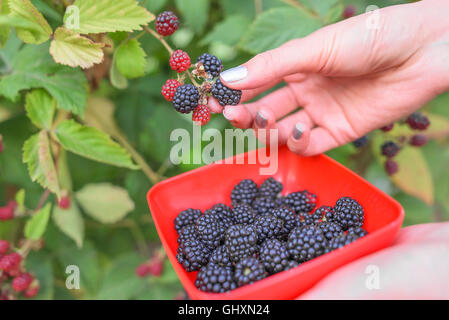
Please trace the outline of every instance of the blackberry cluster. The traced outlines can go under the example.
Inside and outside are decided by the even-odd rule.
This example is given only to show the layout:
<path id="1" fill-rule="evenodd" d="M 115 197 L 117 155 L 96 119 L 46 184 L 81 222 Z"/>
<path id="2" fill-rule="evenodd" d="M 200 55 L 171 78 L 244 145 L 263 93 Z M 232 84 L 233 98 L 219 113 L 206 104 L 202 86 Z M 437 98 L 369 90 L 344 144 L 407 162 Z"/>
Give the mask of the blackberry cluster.
<path id="1" fill-rule="evenodd" d="M 315 209 L 317 202 L 317 196 L 307 191 L 294 192 L 282 197 L 283 184 L 269 177 L 259 187 L 254 181 L 247 179 L 241 181 L 231 190 L 231 207 L 221 202 L 202 212 L 191 208 L 180 212 L 174 222 L 178 237 L 177 261 L 188 271 L 199 271 L 195 284 L 200 290 L 213 293 L 222 293 L 244 285 L 248 285 L 276 273 L 295 268 L 302 263 L 339 248 L 367 235 L 367 231 L 363 229 L 364 215 L 363 209 L 357 201 L 348 197 L 339 198 L 334 206 L 321 206 Z"/>
<path id="2" fill-rule="evenodd" d="M 200 96 L 198 89 L 194 85 L 190 84 L 185 84 L 178 87 L 172 101 L 173 106 L 178 112 L 187 114 L 193 111 L 197 107 L 199 102 Z"/>
<path id="3" fill-rule="evenodd" d="M 242 95 L 242 91 L 240 90 L 236 90 L 229 88 L 223 84 L 222 83 L 220 79 L 217 79 L 213 86 L 212 87 L 211 94 L 212 92 L 213 97 L 217 99 L 220 105 L 224 106 L 229 105 L 237 105 L 240 101 Z"/>
<path id="4" fill-rule="evenodd" d="M 197 59 L 196 63 L 202 63 L 203 66 L 205 71 L 209 74 L 210 78 L 213 78 L 218 77 L 223 69 L 223 66 L 222 61 L 215 56 L 208 53 L 204 53 Z"/>

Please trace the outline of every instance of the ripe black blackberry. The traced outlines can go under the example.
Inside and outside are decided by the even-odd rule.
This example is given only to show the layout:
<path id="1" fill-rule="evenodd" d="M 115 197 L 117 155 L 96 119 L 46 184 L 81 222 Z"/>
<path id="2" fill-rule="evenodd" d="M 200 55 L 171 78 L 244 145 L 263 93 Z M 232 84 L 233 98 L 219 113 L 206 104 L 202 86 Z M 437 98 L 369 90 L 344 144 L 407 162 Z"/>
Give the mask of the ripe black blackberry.
<path id="1" fill-rule="evenodd" d="M 348 234 L 346 235 L 342 235 L 333 239 L 329 241 L 328 245 L 326 246 L 325 253 L 331 252 L 332 251 L 343 247 L 355 241 L 361 237 L 359 237 L 353 234 Z"/>
<path id="2" fill-rule="evenodd" d="M 197 239 L 198 237 L 198 235 L 196 227 L 194 224 L 190 224 L 185 226 L 178 232 L 179 236 L 177 241 L 179 245 L 180 243 L 190 239 Z"/>
<path id="3" fill-rule="evenodd" d="M 226 267 L 231 268 L 233 264 L 232 263 L 230 259 L 230 256 L 227 250 L 224 245 L 222 245 L 215 249 L 212 253 L 210 257 L 209 262 L 210 264 L 214 264 L 222 267 Z"/>
<path id="4" fill-rule="evenodd" d="M 287 206 L 281 206 L 277 208 L 276 208 L 271 211 L 271 214 L 275 217 L 283 221 L 283 227 L 280 235 L 288 235 L 292 229 L 296 227 L 297 223 L 297 217 L 294 211 L 294 210 Z"/>
<path id="5" fill-rule="evenodd" d="M 283 186 L 282 183 L 276 180 L 272 177 L 270 177 L 263 182 L 259 188 L 259 197 L 269 197 L 273 198 L 277 197 L 282 190 L 283 190 Z"/>
<path id="6" fill-rule="evenodd" d="M 200 95 L 198 89 L 192 84 L 185 84 L 179 87 L 178 87 L 172 101 L 172 103 L 176 111 L 187 114 L 193 111 L 197 107 L 199 103 Z"/>
<path id="7" fill-rule="evenodd" d="M 287 248 L 289 253 L 292 258 L 298 262 L 303 262 L 308 261 L 319 256 L 323 254 L 328 243 L 325 236 L 323 232 L 319 227 L 315 226 L 306 226 L 293 229 L 289 236 L 287 243 Z"/>
<path id="8" fill-rule="evenodd" d="M 220 204 L 216 204 L 211 208 L 205 211 L 205 215 L 209 214 L 213 216 L 220 222 L 223 224 L 225 229 L 227 229 L 232 225 L 236 223 L 236 222 L 233 215 L 232 209 L 228 206 L 222 203 L 218 203 Z"/>
<path id="9" fill-rule="evenodd" d="M 219 222 L 215 216 L 208 214 L 209 215 L 204 215 L 199 218 L 196 222 L 196 226 L 197 232 L 201 240 L 208 248 L 213 249 L 221 245 L 224 239 L 225 228 L 223 224 Z"/>
<path id="10" fill-rule="evenodd" d="M 268 213 L 277 206 L 276 203 L 273 198 L 269 197 L 258 197 L 253 201 L 252 206 L 255 212 L 255 213 L 259 215 Z"/>
<path id="11" fill-rule="evenodd" d="M 175 229 L 179 232 L 183 227 L 188 225 L 190 224 L 194 224 L 195 222 L 202 214 L 200 210 L 190 208 L 185 210 L 181 211 L 175 219 L 174 224 L 175 222 Z"/>
<path id="12" fill-rule="evenodd" d="M 256 230 L 258 239 L 258 243 L 261 243 L 267 239 L 269 239 L 280 236 L 283 230 L 284 220 L 276 217 L 270 214 L 264 214 L 256 217 L 255 219 L 254 226 Z"/>
<path id="13" fill-rule="evenodd" d="M 242 286 L 253 283 L 256 281 L 264 279 L 266 276 L 264 266 L 257 258 L 251 257 L 247 257 L 242 259 L 236 264 L 234 277 L 236 281 L 238 286 Z"/>
<path id="14" fill-rule="evenodd" d="M 251 204 L 257 196 L 258 190 L 257 186 L 255 182 L 249 179 L 244 179 L 236 185 L 234 187 L 231 194 L 231 199 L 234 205 L 235 204 Z"/>
<path id="15" fill-rule="evenodd" d="M 369 141 L 367 136 L 364 136 L 352 142 L 353 145 L 357 148 L 361 148 L 365 146 L 366 144 L 367 146 L 368 141 Z"/>
<path id="16" fill-rule="evenodd" d="M 195 286 L 199 289 L 205 292 L 216 293 L 223 293 L 238 288 L 234 280 L 233 273 L 230 268 L 222 267 L 213 264 L 209 264 L 205 266 L 198 272 L 196 281 L 195 282 Z"/>
<path id="17" fill-rule="evenodd" d="M 332 222 L 322 222 L 315 225 L 321 229 L 324 235 L 328 241 L 336 237 L 340 236 L 344 234 L 344 232 L 342 228 L 339 224 Z"/>
<path id="18" fill-rule="evenodd" d="M 363 237 L 367 235 L 368 233 L 364 228 L 360 227 L 351 227 L 347 230 L 347 234 L 349 235 L 353 235 L 359 237 Z"/>
<path id="19" fill-rule="evenodd" d="M 203 66 L 205 71 L 210 75 L 210 78 L 213 78 L 218 77 L 222 70 L 223 70 L 223 66 L 222 61 L 215 56 L 208 53 L 204 53 L 199 57 L 198 58 L 196 62 L 197 63 L 201 62 Z"/>
<path id="20" fill-rule="evenodd" d="M 328 213 L 326 216 L 326 221 L 338 223 L 342 227 L 344 231 L 351 227 L 359 227 L 363 226 L 364 220 L 364 211 L 362 206 L 355 200 L 349 197 L 343 197 L 338 199 L 334 208 L 334 214 Z"/>
<path id="21" fill-rule="evenodd" d="M 213 97 L 217 99 L 220 105 L 224 106 L 229 105 L 237 105 L 240 101 L 242 93 L 242 91 L 240 90 L 236 90 L 229 88 L 222 84 L 221 80 L 217 78 L 217 80 L 212 87 L 211 94 L 212 92 Z"/>
<path id="22" fill-rule="evenodd" d="M 181 243 L 178 248 L 176 257 L 179 263 L 189 272 L 199 270 L 203 266 L 207 264 L 211 252 L 200 240 L 194 239 L 190 239 L 182 242 Z"/>
<path id="23" fill-rule="evenodd" d="M 305 215 L 304 214 L 303 219 L 306 225 L 313 225 L 326 220 L 326 216 L 329 212 L 333 212 L 333 208 L 329 206 L 322 206 L 318 208 L 311 214 Z"/>
<path id="24" fill-rule="evenodd" d="M 411 115 L 407 117 L 406 122 L 409 125 L 411 129 L 418 130 L 426 130 L 430 124 L 428 117 L 423 114 L 419 112 L 416 112 L 411 114 Z"/>
<path id="25" fill-rule="evenodd" d="M 387 141 L 381 146 L 381 150 L 382 154 L 389 158 L 391 158 L 397 155 L 397 154 L 400 150 L 401 149 L 399 145 L 392 141 Z"/>
<path id="26" fill-rule="evenodd" d="M 240 224 L 232 226 L 227 230 L 225 238 L 225 246 L 230 256 L 231 262 L 237 262 L 241 259 L 252 255 L 256 252 L 257 246 L 257 234 L 254 226 L 250 225 L 242 225 Z"/>
<path id="27" fill-rule="evenodd" d="M 297 214 L 305 213 L 306 212 L 310 212 L 315 208 L 317 200 L 315 194 L 310 193 L 306 190 L 299 192 L 295 192 L 288 194 L 285 198 L 285 204 L 294 209 Z"/>
<path id="28" fill-rule="evenodd" d="M 256 216 L 256 215 L 253 209 L 250 205 L 246 204 L 239 204 L 232 209 L 233 217 L 237 224 L 251 224 L 253 223 Z"/>
<path id="29" fill-rule="evenodd" d="M 299 264 L 298 262 L 293 260 L 289 260 L 285 268 L 284 269 L 285 271 L 288 270 L 295 268 L 300 265 Z"/>
<path id="30" fill-rule="evenodd" d="M 289 254 L 284 244 L 280 241 L 276 239 L 266 239 L 260 246 L 259 257 L 268 273 L 273 274 L 283 271 L 288 264 L 289 258 Z"/>
<path id="31" fill-rule="evenodd" d="M 385 162 L 384 167 L 384 168 L 388 175 L 391 175 L 389 176 L 396 174 L 399 170 L 399 164 L 395 161 L 391 159 L 389 159 Z"/>

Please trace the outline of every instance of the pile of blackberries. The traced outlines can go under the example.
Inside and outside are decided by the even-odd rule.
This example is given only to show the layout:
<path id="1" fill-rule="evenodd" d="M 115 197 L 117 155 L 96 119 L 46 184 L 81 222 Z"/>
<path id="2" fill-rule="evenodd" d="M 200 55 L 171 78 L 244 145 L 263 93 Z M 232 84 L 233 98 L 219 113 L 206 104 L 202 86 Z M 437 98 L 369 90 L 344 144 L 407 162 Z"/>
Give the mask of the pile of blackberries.
<path id="1" fill-rule="evenodd" d="M 181 212 L 173 223 L 179 236 L 178 243 L 177 260 L 188 272 L 199 271 L 195 284 L 202 292 L 221 293 L 252 283 L 274 274 L 294 268 L 303 263 L 329 252 L 340 248 L 366 235 L 367 231 L 363 229 L 364 217 L 363 207 L 355 200 L 349 197 L 339 198 L 334 206 L 322 206 L 317 208 L 317 196 L 305 190 L 282 195 L 283 185 L 270 176 L 259 187 L 253 180 L 245 179 L 235 185 L 231 193 L 231 207 L 221 203 L 213 206 L 203 213 L 199 210 L 190 208 Z"/>

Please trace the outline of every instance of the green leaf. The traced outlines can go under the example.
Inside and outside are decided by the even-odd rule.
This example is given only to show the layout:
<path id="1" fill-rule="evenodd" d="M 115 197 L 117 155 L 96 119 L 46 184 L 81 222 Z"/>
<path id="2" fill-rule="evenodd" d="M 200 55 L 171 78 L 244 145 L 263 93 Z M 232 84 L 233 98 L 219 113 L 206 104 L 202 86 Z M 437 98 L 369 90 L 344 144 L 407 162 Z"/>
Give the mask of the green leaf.
<path id="1" fill-rule="evenodd" d="M 185 20 L 187 25 L 191 27 L 196 33 L 201 33 L 203 30 L 207 22 L 209 14 L 209 4 L 210 6 L 209 0 L 176 0 L 175 3 L 180 12 L 181 12 L 182 16 Z"/>
<path id="2" fill-rule="evenodd" d="M 167 0 L 153 0 L 149 1 L 141 0 L 140 3 L 145 3 L 144 6 L 151 12 L 156 12 L 160 11 L 167 2 Z"/>
<path id="3" fill-rule="evenodd" d="M 405 192 L 420 199 L 429 205 L 432 205 L 434 201 L 434 188 L 432 176 L 427 163 L 422 153 L 419 149 L 411 147 L 404 147 L 398 154 L 395 159 L 399 166 L 399 172 L 392 176 L 392 181 L 401 189 Z"/>
<path id="4" fill-rule="evenodd" d="M 73 67 L 80 67 L 84 69 L 92 67 L 94 64 L 98 64 L 102 62 L 104 57 L 103 48 L 105 44 L 95 43 L 91 40 L 78 34 L 66 28 L 60 27 L 55 32 L 50 48 L 50 53 L 55 61 L 55 62 Z"/>
<path id="5" fill-rule="evenodd" d="M 92 160 L 101 162 L 120 167 L 124 167 L 132 169 L 137 169 L 138 167 L 133 163 L 129 154 L 119 144 L 115 142 L 106 134 L 94 128 L 81 125 L 73 120 L 66 120 L 59 124 L 55 131 L 56 136 L 58 140 L 65 149 L 74 153 Z"/>
<path id="6" fill-rule="evenodd" d="M 56 99 L 59 107 L 79 115 L 83 114 L 87 97 L 87 81 L 85 75 L 79 70 L 56 64 L 52 59 L 48 52 L 48 44 L 38 46 L 26 45 L 14 56 L 11 66 L 10 65 L 11 72 L 3 77 L 0 83 L 0 94 L 14 101 L 18 99 L 20 90 L 36 88 L 44 88 Z"/>
<path id="7" fill-rule="evenodd" d="M 31 251 L 27 257 L 25 262 L 26 270 L 31 270 L 35 278 L 39 280 L 39 287 L 40 285 L 39 293 L 32 299 L 37 300 L 50 300 L 54 298 L 54 279 L 52 261 L 54 257 L 45 250 L 40 250 L 38 251 Z"/>
<path id="8" fill-rule="evenodd" d="M 306 11 L 296 8 L 281 7 L 268 10 L 259 15 L 249 28 L 238 45 L 243 49 L 255 54 L 268 50 L 273 49 L 290 40 L 306 36 L 321 27 L 320 22 L 314 17 L 309 15 Z"/>
<path id="9" fill-rule="evenodd" d="M 79 22 L 77 18 L 78 12 L 76 11 L 72 12 L 68 10 L 64 17 L 64 23 L 67 28 L 83 34 L 122 31 L 126 31 L 130 32 L 136 30 L 142 30 L 141 25 L 145 25 L 154 20 L 154 15 L 149 12 L 144 8 L 138 5 L 138 3 L 134 0 L 76 0 L 72 7 L 79 9 Z"/>
<path id="10" fill-rule="evenodd" d="M 124 89 L 128 87 L 128 81 L 126 77 L 120 73 L 117 67 L 116 60 L 117 51 L 114 52 L 114 53 L 110 71 L 110 79 L 111 83 L 115 88 L 120 89 Z"/>
<path id="11" fill-rule="evenodd" d="M 26 238 L 33 240 L 37 240 L 41 238 L 45 232 L 50 216 L 51 209 L 52 207 L 51 203 L 47 203 L 46 205 L 37 212 L 26 222 L 25 227 L 24 233 Z"/>
<path id="12" fill-rule="evenodd" d="M 226 19 L 216 24 L 212 31 L 207 34 L 200 42 L 200 45 L 205 45 L 209 44 L 213 42 L 221 42 L 231 46 L 236 45 L 250 25 L 250 21 L 247 17 L 240 15 L 233 15 L 226 17 Z"/>
<path id="13" fill-rule="evenodd" d="M 58 179 L 50 148 L 49 138 L 46 131 L 43 130 L 29 138 L 25 143 L 23 149 L 23 162 L 27 164 L 29 173 L 32 181 L 37 181 L 43 187 L 51 191 L 59 196 L 60 190 Z"/>
<path id="14" fill-rule="evenodd" d="M 14 17 L 19 17 L 27 20 L 32 23 L 35 28 L 34 30 L 27 28 L 16 28 L 17 33 L 18 37 L 26 43 L 35 44 L 39 44 L 47 41 L 52 33 L 52 29 L 41 13 L 35 8 L 29 0 L 8 0 L 11 13 L 9 14 Z"/>
<path id="15" fill-rule="evenodd" d="M 5 23 L 5 25 L 3 25 L 0 21 L 0 47 L 4 47 L 8 40 L 10 35 L 11 30 L 10 27 L 11 26 L 9 23 Z M 6 18 L 10 18 L 6 15 L 10 13 L 9 5 L 8 4 L 8 0 L 0 0 L 0 14 L 3 16 L 0 16 L 0 20 Z"/>
<path id="16" fill-rule="evenodd" d="M 20 189 L 16 194 L 15 196 L 15 200 L 18 206 L 18 211 L 20 212 L 24 212 L 25 208 L 25 191 L 24 189 Z"/>
<path id="17" fill-rule="evenodd" d="M 83 244 L 84 234 L 84 220 L 82 216 L 78 207 L 74 201 L 71 201 L 71 206 L 66 209 L 62 209 L 58 206 L 56 206 L 53 212 L 53 220 L 60 230 L 69 237 L 74 240 L 78 247 L 81 248 Z"/>
<path id="18" fill-rule="evenodd" d="M 51 129 L 54 114 L 56 106 L 56 100 L 51 97 L 45 90 L 41 89 L 36 89 L 26 94 L 26 101 L 25 108 L 28 116 L 33 123 L 35 125 L 39 128 L 49 130 Z"/>
<path id="19" fill-rule="evenodd" d="M 322 0 L 318 1 L 312 0 L 300 0 L 300 2 L 304 3 L 304 5 L 322 17 L 328 16 L 330 12 L 336 7 L 340 5 L 339 0 Z"/>
<path id="20" fill-rule="evenodd" d="M 91 184 L 84 186 L 81 190 L 76 193 L 76 197 L 85 212 L 95 219 L 106 224 L 118 222 L 134 209 L 134 203 L 130 198 L 126 190 L 120 187 L 107 183 L 101 183 L 97 184 Z"/>
<path id="21" fill-rule="evenodd" d="M 141 77 L 145 75 L 146 54 L 144 50 L 140 47 L 140 43 L 135 39 L 131 39 L 133 40 L 126 41 L 118 47 L 116 53 L 115 62 L 117 66 L 118 71 L 123 75 L 128 78 L 134 78 Z"/>

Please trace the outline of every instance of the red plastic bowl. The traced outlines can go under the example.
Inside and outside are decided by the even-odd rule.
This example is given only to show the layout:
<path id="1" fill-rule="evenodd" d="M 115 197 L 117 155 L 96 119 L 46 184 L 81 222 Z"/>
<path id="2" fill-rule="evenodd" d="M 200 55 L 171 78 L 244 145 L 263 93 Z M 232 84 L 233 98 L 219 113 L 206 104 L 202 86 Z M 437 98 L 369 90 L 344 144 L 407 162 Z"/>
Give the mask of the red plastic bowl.
<path id="1" fill-rule="evenodd" d="M 223 294 L 213 294 L 200 291 L 193 285 L 197 274 L 186 272 L 176 260 L 177 234 L 174 228 L 174 220 L 180 211 L 190 207 L 204 210 L 219 202 L 230 204 L 230 194 L 233 186 L 241 180 L 249 178 L 259 184 L 268 177 L 259 174 L 260 164 L 211 164 L 166 180 L 154 186 L 146 195 L 155 224 L 163 245 L 173 266 L 189 296 L 193 299 L 293 299 L 309 289 L 326 275 L 341 266 L 363 256 L 386 247 L 392 243 L 402 224 L 404 213 L 400 204 L 392 198 L 337 162 L 324 155 L 305 158 L 294 154 L 282 147 L 279 151 L 279 168 L 274 177 L 284 184 L 283 194 L 306 189 L 318 195 L 317 205 L 334 205 L 337 199 L 343 196 L 353 197 L 361 203 L 365 210 L 365 227 L 370 234 L 343 248 L 324 255 L 302 264 L 296 268 L 270 276 L 265 279 Z M 248 153 L 236 156 L 248 159 Z"/>

